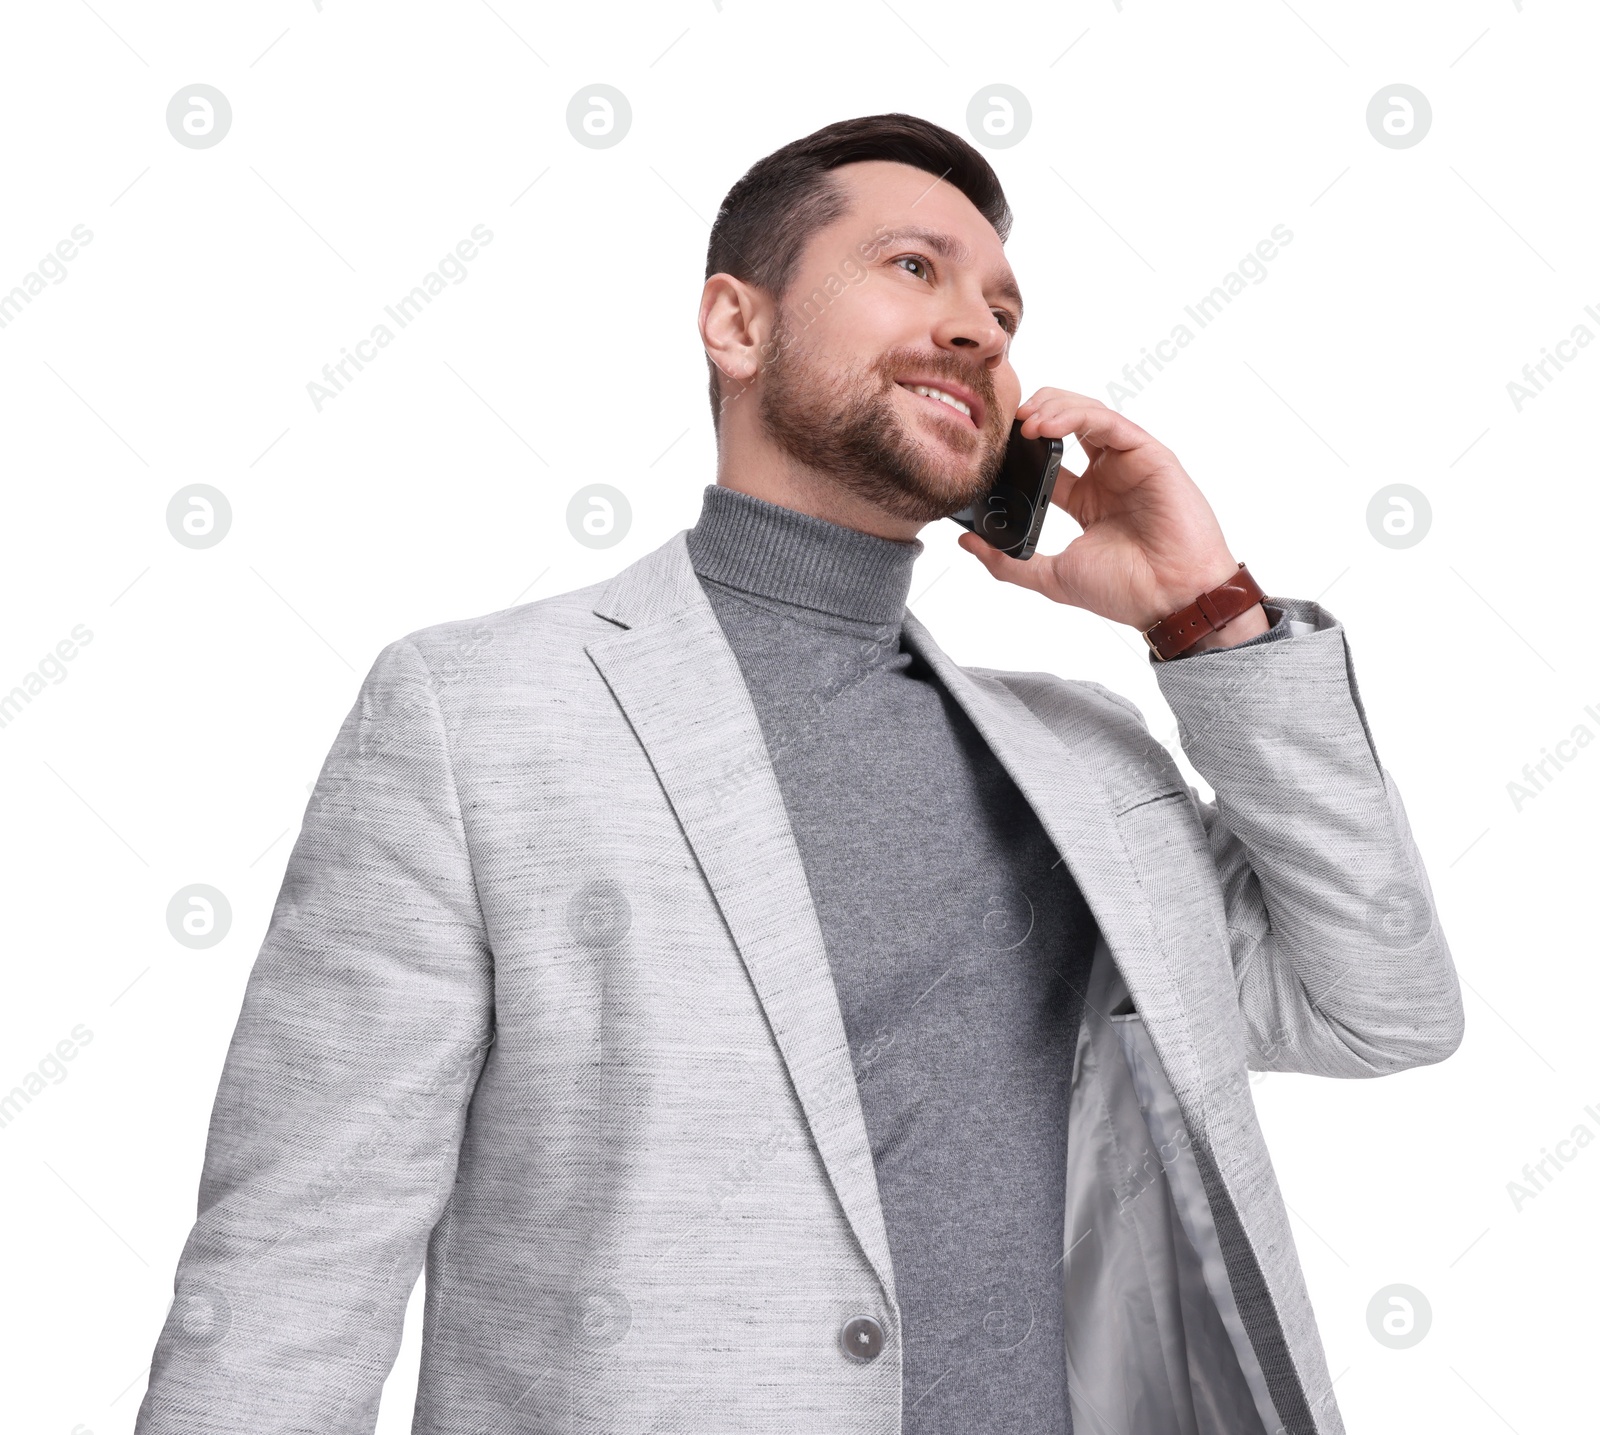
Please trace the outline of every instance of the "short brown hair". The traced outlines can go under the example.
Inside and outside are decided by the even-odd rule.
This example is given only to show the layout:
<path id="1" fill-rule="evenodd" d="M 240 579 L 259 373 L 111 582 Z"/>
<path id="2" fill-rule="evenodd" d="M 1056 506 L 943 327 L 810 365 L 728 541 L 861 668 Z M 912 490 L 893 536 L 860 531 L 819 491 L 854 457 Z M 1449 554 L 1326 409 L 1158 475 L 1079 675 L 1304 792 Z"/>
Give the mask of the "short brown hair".
<path id="1" fill-rule="evenodd" d="M 786 145 L 754 164 L 727 192 L 711 230 L 705 277 L 724 271 L 781 301 L 812 233 L 842 217 L 849 209 L 849 196 L 829 172 L 843 165 L 868 160 L 894 161 L 922 169 L 955 185 L 994 228 L 1003 244 L 1008 237 L 1013 217 L 997 176 L 981 153 L 957 134 L 920 118 L 900 112 L 837 121 Z M 714 428 L 720 431 L 719 369 L 707 355 Z"/>

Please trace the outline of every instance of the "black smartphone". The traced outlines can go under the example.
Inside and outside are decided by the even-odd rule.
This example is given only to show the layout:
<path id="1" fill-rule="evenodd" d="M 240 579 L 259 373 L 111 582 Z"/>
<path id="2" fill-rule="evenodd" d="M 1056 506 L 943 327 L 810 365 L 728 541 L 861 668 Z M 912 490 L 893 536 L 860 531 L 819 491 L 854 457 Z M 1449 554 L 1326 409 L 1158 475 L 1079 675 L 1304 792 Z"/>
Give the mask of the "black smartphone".
<path id="1" fill-rule="evenodd" d="M 1020 560 L 1030 559 L 1035 551 L 1062 461 L 1064 447 L 1062 438 L 1023 438 L 1021 421 L 1013 421 L 1001 474 L 986 496 L 977 503 L 948 517 L 975 533 L 994 547 Z"/>

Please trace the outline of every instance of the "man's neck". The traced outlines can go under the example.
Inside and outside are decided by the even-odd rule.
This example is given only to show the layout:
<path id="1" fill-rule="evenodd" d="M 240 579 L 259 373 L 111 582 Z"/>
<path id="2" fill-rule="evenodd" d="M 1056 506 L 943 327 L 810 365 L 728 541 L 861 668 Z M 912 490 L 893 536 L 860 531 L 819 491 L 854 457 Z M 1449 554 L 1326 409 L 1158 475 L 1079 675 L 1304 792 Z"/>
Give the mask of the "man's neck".
<path id="1" fill-rule="evenodd" d="M 916 538 L 926 522 L 895 517 L 825 475 L 785 461 L 780 455 L 760 452 L 740 458 L 731 446 L 719 450 L 716 483 L 774 504 L 882 538 L 906 543 Z"/>

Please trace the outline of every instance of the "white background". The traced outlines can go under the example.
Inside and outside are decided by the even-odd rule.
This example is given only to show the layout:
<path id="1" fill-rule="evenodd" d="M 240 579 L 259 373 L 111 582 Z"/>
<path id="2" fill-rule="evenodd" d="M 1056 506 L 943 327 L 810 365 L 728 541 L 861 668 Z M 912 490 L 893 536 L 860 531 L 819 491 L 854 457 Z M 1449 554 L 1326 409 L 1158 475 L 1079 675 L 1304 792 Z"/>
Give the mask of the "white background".
<path id="1" fill-rule="evenodd" d="M 312 782 L 371 660 L 395 636 L 596 582 L 694 522 L 715 461 L 696 315 L 710 221 L 729 186 L 763 154 L 834 119 L 903 109 L 965 133 L 969 100 L 999 82 L 1029 98 L 1033 124 L 1021 143 L 989 152 L 1018 219 L 1008 249 L 1030 316 L 1014 355 L 1023 381 L 1097 395 L 1280 222 L 1294 240 L 1124 411 L 1178 453 L 1268 593 L 1320 599 L 1344 624 L 1379 753 L 1405 798 L 1467 996 L 1466 1042 L 1449 1062 L 1366 1083 L 1269 1074 L 1255 1089 L 1349 1430 L 1547 1431 L 1590 1421 L 1598 1148 L 1590 1144 L 1518 1211 L 1506 1186 L 1578 1125 L 1600 1135 L 1591 878 L 1600 748 L 1586 746 L 1519 812 L 1506 785 L 1580 724 L 1600 735 L 1593 587 L 1595 345 L 1517 410 L 1506 385 L 1600 306 L 1595 194 L 1596 13 L 1576 3 L 1236 3 L 667 3 L 631 6 L 272 4 L 236 7 L 97 3 L 7 7 L 1 293 L 82 223 L 94 237 L 0 333 L 6 541 L 0 693 L 26 680 L 78 623 L 93 637 L 0 731 L 10 983 L 0 1010 L 0 1093 L 23 1080 L 80 1023 L 93 1038 L 0 1133 L 8 1262 L 6 1428 L 56 1435 L 130 1431 L 194 1206 L 206 1125 L 225 1049 Z M 942 521 L 926 529 L 910 605 L 957 661 L 1096 679 L 1128 694 L 1177 746 L 1138 634 L 990 579 Z M 479 223 L 494 233 L 467 273 L 318 413 L 306 386 Z M 585 548 L 567 530 L 568 498 L 594 480 L 628 495 L 632 529 L 610 550 Z M 218 887 L 233 906 L 227 938 L 193 951 L 168 935 L 167 901 L 194 882 Z M 198 82 L 228 96 L 233 128 L 214 148 L 185 148 L 166 129 L 168 100 Z M 226 540 L 196 551 L 169 535 L 167 503 L 193 482 L 221 489 L 233 508 Z M 1393 150 L 1367 130 L 1368 100 L 1396 82 L 1422 90 L 1434 115 L 1423 142 Z M 1368 500 L 1395 481 L 1427 495 L 1433 524 L 1421 543 L 1393 550 L 1368 531 Z M 594 82 L 619 88 L 633 109 L 624 141 L 592 150 L 567 131 L 568 101 Z M 1400 1282 L 1431 1304 L 1427 1338 L 1393 1351 L 1369 1332 L 1368 1301 Z M 416 1301 L 378 1429 L 408 1430 L 419 1338 Z M 1077 530 L 1053 511 L 1042 547 L 1054 552 Z"/>

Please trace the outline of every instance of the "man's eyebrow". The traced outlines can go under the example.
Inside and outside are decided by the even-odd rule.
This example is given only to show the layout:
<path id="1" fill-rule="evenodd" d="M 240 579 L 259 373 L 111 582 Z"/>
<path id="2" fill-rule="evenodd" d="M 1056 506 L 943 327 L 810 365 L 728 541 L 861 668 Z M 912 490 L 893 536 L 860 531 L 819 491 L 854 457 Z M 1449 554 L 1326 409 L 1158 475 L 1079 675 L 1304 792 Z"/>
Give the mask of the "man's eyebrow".
<path id="1" fill-rule="evenodd" d="M 907 240 L 919 242 L 940 256 L 960 265 L 971 264 L 973 256 L 967 247 L 951 235 L 919 226 L 905 226 L 878 237 L 873 242 L 875 248 Z M 1023 316 L 1023 303 L 1020 291 L 1013 278 L 1008 275 L 994 281 L 992 286 L 996 292 L 1013 303 L 1016 309 L 1018 328 Z"/>

